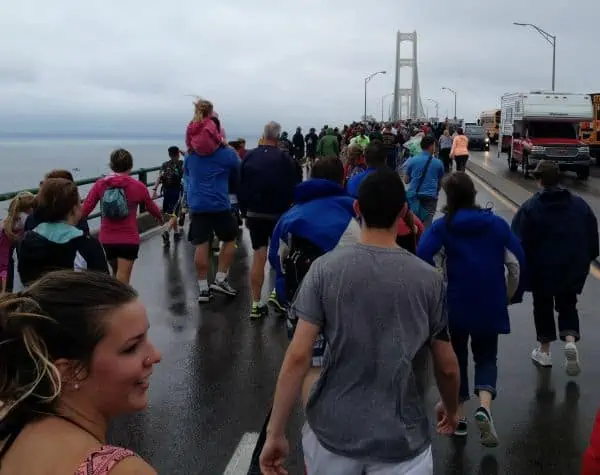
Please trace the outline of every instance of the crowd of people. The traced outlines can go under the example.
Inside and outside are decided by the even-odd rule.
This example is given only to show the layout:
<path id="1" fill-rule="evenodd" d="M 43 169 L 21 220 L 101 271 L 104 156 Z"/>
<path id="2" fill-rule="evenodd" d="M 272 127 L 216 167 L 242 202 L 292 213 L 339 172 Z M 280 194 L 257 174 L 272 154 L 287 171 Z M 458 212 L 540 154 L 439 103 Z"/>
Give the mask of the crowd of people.
<path id="1" fill-rule="evenodd" d="M 271 410 L 265 424 L 264 445 L 256 449 L 263 474 L 283 474 L 289 447 L 284 433 L 296 399 L 301 396 L 307 418 L 301 436 L 307 475 L 399 474 L 426 475 L 433 474 L 432 442 L 424 395 L 434 380 L 441 398 L 435 407 L 437 433 L 464 438 L 470 429 L 464 403 L 474 394 L 479 402 L 473 418 L 484 447 L 498 446 L 491 405 L 498 394 L 498 339 L 510 331 L 509 304 L 522 302 L 523 292 L 533 293 L 533 320 L 538 342 L 530 358 L 539 366 L 552 366 L 550 344 L 561 338 L 568 376 L 581 372 L 577 343 L 581 337 L 576 303 L 592 262 L 599 254 L 597 219 L 585 201 L 559 186 L 559 170 L 553 163 L 542 161 L 534 173 L 541 190 L 523 205 L 510 223 L 477 204 L 475 185 L 465 170 L 469 143 L 462 131 L 422 124 L 352 124 L 339 129 L 326 126 L 303 135 L 299 127 L 291 140 L 276 121 L 266 124 L 258 147 L 247 151 L 243 138 L 230 143 L 210 101 L 199 100 L 186 134 L 186 151 L 171 146 L 152 195 L 143 184 L 130 176 L 134 158 L 123 148 L 110 154 L 111 173 L 95 182 L 83 203 L 70 173 L 56 169 L 43 178 L 38 194 L 21 193 L 12 200 L 0 236 L 0 276 L 4 285 L 0 301 L 0 441 L 0 474 L 76 473 L 81 474 L 152 474 L 156 472 L 133 452 L 106 444 L 106 430 L 111 417 L 146 407 L 150 373 L 161 357 L 148 338 L 146 309 L 129 283 L 140 242 L 136 219 L 140 205 L 165 226 L 162 235 L 165 247 L 182 239 L 185 213 L 189 214 L 188 240 L 194 245 L 199 304 L 209 304 L 217 293 L 233 298 L 239 293 L 227 281 L 243 219 L 254 251 L 250 273 L 252 299 L 250 319 L 266 318 L 270 306 L 285 316 L 290 343 L 282 365 Z M 5 293 L 10 257 L 15 247 L 23 290 Z M 102 215 L 98 238 L 90 234 L 86 219 L 99 203 Z M 220 242 L 217 271 L 210 277 L 208 261 L 214 242 Z M 591 475 L 598 451 L 592 445 L 583 464 Z M 475 364 L 474 385 L 468 379 L 469 343 Z M 441 217 L 435 219 L 441 190 L 447 198 Z M 163 211 L 153 202 L 162 187 Z M 556 244 L 566 239 L 579 243 L 567 248 Z M 275 274 L 272 280 L 264 273 L 267 261 Z"/>

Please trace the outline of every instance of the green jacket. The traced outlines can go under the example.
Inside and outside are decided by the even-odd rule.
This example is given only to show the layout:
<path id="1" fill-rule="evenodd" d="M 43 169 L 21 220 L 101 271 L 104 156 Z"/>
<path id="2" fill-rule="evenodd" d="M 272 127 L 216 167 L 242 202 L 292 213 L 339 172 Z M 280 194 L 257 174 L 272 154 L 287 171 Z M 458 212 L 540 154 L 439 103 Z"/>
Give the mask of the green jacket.
<path id="1" fill-rule="evenodd" d="M 338 138 L 335 134 L 334 130 L 330 128 L 327 131 L 326 135 L 321 138 L 318 143 L 316 153 L 317 157 L 339 156 L 340 151 Z"/>

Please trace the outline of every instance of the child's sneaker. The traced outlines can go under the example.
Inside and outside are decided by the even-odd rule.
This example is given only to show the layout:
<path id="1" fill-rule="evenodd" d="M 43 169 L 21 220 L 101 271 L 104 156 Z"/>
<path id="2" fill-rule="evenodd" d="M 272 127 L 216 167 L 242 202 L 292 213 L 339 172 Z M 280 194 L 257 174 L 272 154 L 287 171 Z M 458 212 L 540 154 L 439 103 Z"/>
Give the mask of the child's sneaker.
<path id="1" fill-rule="evenodd" d="M 164 248 L 166 248 L 170 247 L 170 240 L 169 231 L 164 231 L 162 234 L 163 244 Z"/>
<path id="2" fill-rule="evenodd" d="M 180 241 L 182 236 L 182 232 L 180 231 L 176 231 L 178 232 L 174 232 L 173 239 L 174 237 L 174 242 L 176 242 L 176 243 Z"/>
<path id="3" fill-rule="evenodd" d="M 566 371 L 569 376 L 577 376 L 581 371 L 577 348 L 574 342 L 566 342 L 564 350 L 566 362 Z"/>
<path id="4" fill-rule="evenodd" d="M 475 420 L 480 431 L 480 439 L 483 446 L 492 448 L 498 446 L 499 442 L 491 414 L 483 407 L 480 407 L 475 413 Z"/>

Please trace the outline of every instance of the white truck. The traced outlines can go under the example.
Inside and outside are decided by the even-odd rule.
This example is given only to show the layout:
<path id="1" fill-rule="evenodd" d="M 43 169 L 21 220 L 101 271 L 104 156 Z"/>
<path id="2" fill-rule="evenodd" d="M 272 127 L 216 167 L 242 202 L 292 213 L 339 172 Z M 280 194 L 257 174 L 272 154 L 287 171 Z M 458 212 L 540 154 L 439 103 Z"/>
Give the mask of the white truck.
<path id="1" fill-rule="evenodd" d="M 574 171 L 581 180 L 589 177 L 591 160 L 589 147 L 579 139 L 578 131 L 580 122 L 592 120 L 593 116 L 592 101 L 590 95 L 584 94 L 551 92 L 546 91 L 535 91 L 528 93 L 505 94 L 501 99 L 501 118 L 498 154 L 503 152 L 508 154 L 508 166 L 513 172 L 520 168 L 525 176 L 543 159 L 556 162 L 562 170 Z"/>

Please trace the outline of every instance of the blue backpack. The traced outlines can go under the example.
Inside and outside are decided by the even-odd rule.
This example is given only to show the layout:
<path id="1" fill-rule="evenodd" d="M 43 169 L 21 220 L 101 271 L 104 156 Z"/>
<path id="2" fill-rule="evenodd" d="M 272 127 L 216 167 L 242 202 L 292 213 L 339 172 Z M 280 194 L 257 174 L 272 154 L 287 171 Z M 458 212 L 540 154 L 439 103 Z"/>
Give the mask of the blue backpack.
<path id="1" fill-rule="evenodd" d="M 105 190 L 100 202 L 101 212 L 102 217 L 105 217 L 111 219 L 125 219 L 129 214 L 129 210 L 124 188 L 117 187 L 110 187 Z"/>

